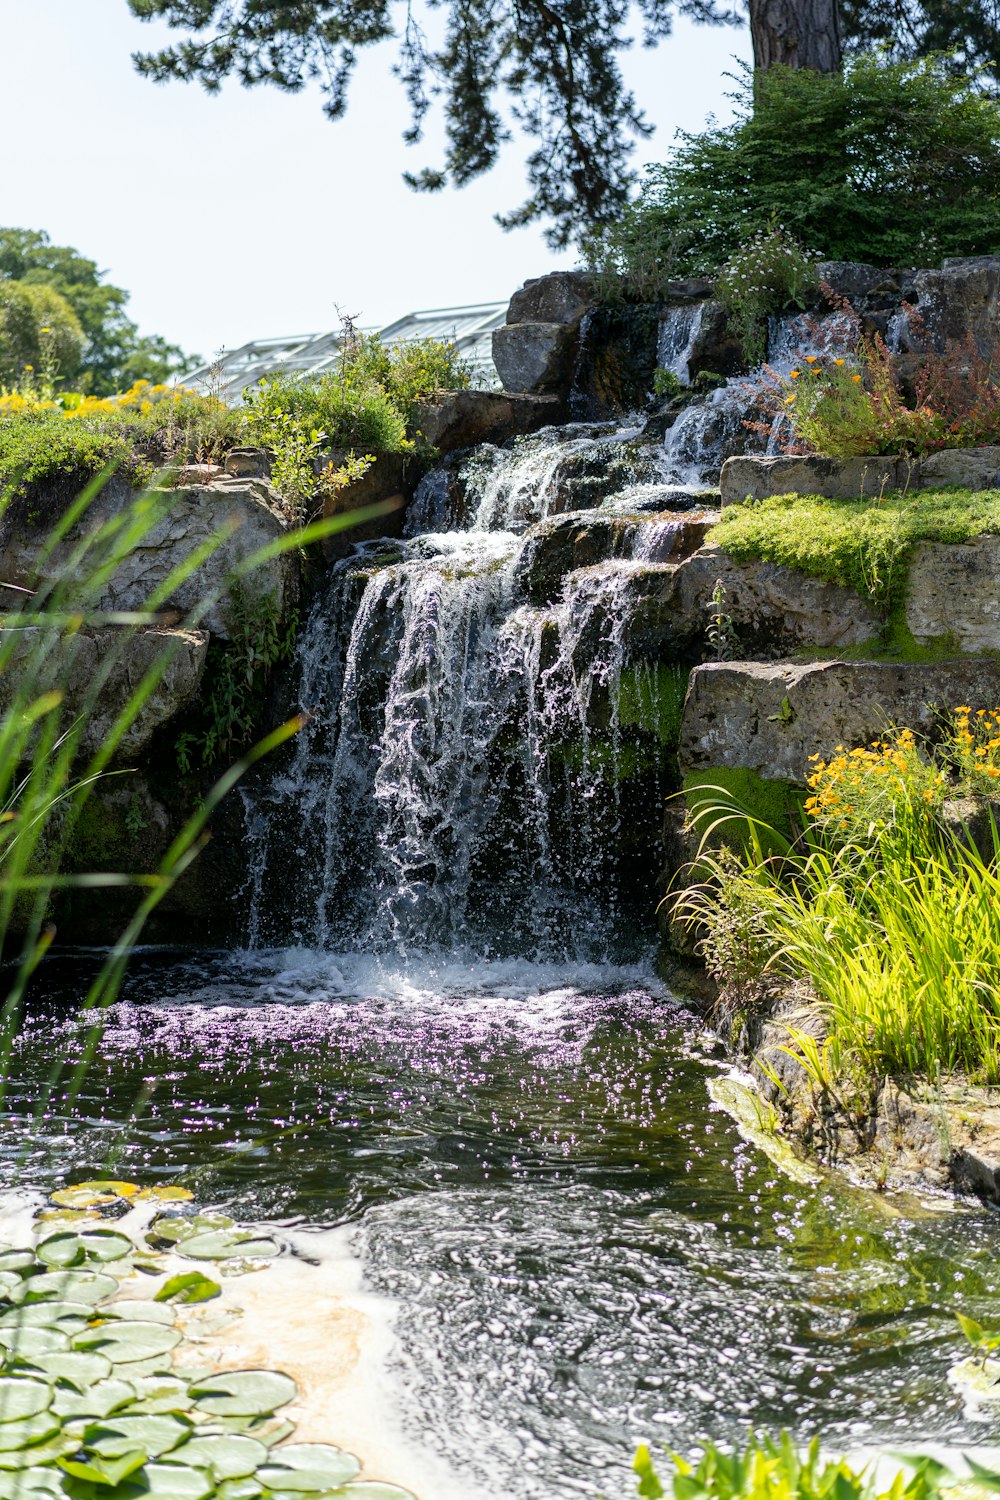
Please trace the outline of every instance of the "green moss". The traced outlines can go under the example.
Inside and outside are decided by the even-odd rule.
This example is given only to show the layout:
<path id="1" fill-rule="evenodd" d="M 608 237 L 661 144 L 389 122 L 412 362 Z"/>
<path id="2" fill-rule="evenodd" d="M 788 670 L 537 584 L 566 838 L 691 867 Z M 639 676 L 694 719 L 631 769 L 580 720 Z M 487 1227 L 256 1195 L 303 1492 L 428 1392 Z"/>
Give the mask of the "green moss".
<path id="1" fill-rule="evenodd" d="M 585 744 L 582 740 L 567 740 L 554 743 L 547 748 L 549 761 L 562 765 L 575 775 L 585 771 L 590 777 L 599 772 L 602 780 L 618 785 L 645 774 L 658 772 L 662 767 L 662 756 L 659 750 L 646 743 L 629 742 L 617 745 L 595 737 Z"/>
<path id="2" fill-rule="evenodd" d="M 884 495 L 866 500 L 835 500 L 816 496 L 784 495 L 727 507 L 720 523 L 713 528 L 708 537 L 737 561 L 764 561 L 787 566 L 830 582 L 854 588 L 862 596 L 872 599 L 898 633 L 906 590 L 907 558 L 917 542 L 962 543 L 984 533 L 1000 533 L 1000 490 L 974 492 L 956 488 Z"/>
<path id="3" fill-rule="evenodd" d="M 794 834 L 804 793 L 802 788 L 788 782 L 767 780 L 748 768 L 718 768 L 700 772 L 688 772 L 683 779 L 683 792 L 689 815 L 697 822 L 699 813 L 716 800 L 718 788 L 727 793 L 749 816 L 775 829 L 788 839 Z M 726 825 L 726 842 L 746 847 L 748 826 L 735 820 Z M 704 832 L 709 820 L 703 826 L 699 825 L 699 831 Z"/>
<path id="4" fill-rule="evenodd" d="M 654 737 L 666 748 L 675 749 L 679 739 L 682 712 L 690 673 L 689 669 L 678 664 L 640 663 L 623 668 L 618 687 L 617 717 L 620 728 L 640 730 Z"/>
<path id="5" fill-rule="evenodd" d="M 113 800 L 94 795 L 85 801 L 75 821 L 62 861 L 63 868 L 69 870 L 126 872 L 133 867 L 137 836 L 129 828 L 130 807 L 120 806 Z"/>

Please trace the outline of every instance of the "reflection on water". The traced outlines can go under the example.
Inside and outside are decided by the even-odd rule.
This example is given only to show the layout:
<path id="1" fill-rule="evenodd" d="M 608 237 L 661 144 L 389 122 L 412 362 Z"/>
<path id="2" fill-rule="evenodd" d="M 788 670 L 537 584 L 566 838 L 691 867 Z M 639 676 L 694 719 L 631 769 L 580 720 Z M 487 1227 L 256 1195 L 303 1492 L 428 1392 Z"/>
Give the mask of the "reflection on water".
<path id="1" fill-rule="evenodd" d="M 942 1377 L 957 1350 L 953 1309 L 1000 1322 L 994 1275 L 998 1219 L 984 1212 L 921 1214 L 855 1194 L 789 1184 L 710 1105 L 704 1083 L 715 1066 L 697 1027 L 642 970 L 423 961 L 418 971 L 394 972 L 367 958 L 290 953 L 183 963 L 150 953 L 134 967 L 75 1107 L 52 1110 L 33 1143 L 25 1175 L 39 1187 L 111 1166 L 120 1176 L 183 1178 L 204 1203 L 305 1228 L 351 1222 L 369 1283 L 398 1304 L 398 1377 L 408 1418 L 459 1472 L 508 1500 L 630 1494 L 627 1459 L 639 1438 L 678 1445 L 780 1423 L 850 1444 L 973 1437 Z M 56 1047 L 78 1051 L 83 1041 L 71 1017 L 82 971 L 77 957 L 64 974 L 54 965 L 15 1056 L 3 1150 L 11 1158 L 31 1099 Z M 137 1097 L 149 1101 L 130 1123 Z"/>

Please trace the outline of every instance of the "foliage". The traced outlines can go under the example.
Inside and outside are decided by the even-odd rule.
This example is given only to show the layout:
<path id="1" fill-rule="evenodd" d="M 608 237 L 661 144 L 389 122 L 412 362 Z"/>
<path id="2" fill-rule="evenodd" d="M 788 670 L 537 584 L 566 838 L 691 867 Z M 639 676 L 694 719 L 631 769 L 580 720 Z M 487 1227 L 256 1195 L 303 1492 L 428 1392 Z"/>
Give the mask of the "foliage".
<path id="1" fill-rule="evenodd" d="M 58 501 L 73 496 L 97 475 L 110 468 L 117 468 L 131 483 L 142 483 L 151 476 L 151 466 L 136 458 L 133 445 L 126 435 L 112 427 L 88 422 L 67 422 L 62 414 L 44 411 L 23 413 L 0 420 L 0 494 L 10 499 L 30 497 L 46 487 Z"/>
<path id="2" fill-rule="evenodd" d="M 75 313 L 67 300 L 51 287 L 0 280 L 0 385 L 16 383 L 26 375 L 40 378 L 47 389 L 51 389 L 55 383 L 75 375 L 79 369 L 84 343 L 83 330 Z"/>
<path id="3" fill-rule="evenodd" d="M 880 1490 L 871 1465 L 859 1468 L 848 1461 L 822 1457 L 819 1437 L 802 1450 L 786 1430 L 777 1437 L 751 1435 L 746 1446 L 727 1454 L 710 1442 L 696 1466 L 675 1454 L 670 1455 L 674 1470 L 670 1484 L 674 1500 L 940 1500 L 942 1478 L 949 1472 L 935 1460 L 915 1458 L 908 1478 L 900 1471 L 886 1490 Z M 637 1494 L 645 1500 L 662 1500 L 668 1493 L 658 1479 L 647 1449 L 640 1448 L 634 1466 L 640 1480 Z"/>
<path id="4" fill-rule="evenodd" d="M 989 1356 L 996 1350 L 1000 1348 L 1000 1333 L 990 1332 L 974 1319 L 960 1313 L 956 1313 L 956 1317 L 963 1334 L 973 1349 L 982 1355 L 984 1369 Z"/>
<path id="5" fill-rule="evenodd" d="M 766 352 L 768 317 L 791 304 L 804 309 L 808 297 L 818 286 L 815 258 L 778 225 L 757 233 L 732 254 L 720 271 L 717 283 L 717 295 L 726 308 L 735 332 L 740 340 L 747 363 L 752 366 L 761 363 Z"/>
<path id="6" fill-rule="evenodd" d="M 198 709 L 199 726 L 179 733 L 175 746 L 181 773 L 188 774 L 196 764 L 210 766 L 245 747 L 255 732 L 263 710 L 270 674 L 276 665 L 290 657 L 298 630 L 297 614 L 283 620 L 274 595 L 255 593 L 237 584 L 230 586 L 230 644 L 213 646 Z"/>
<path id="7" fill-rule="evenodd" d="M 971 492 L 953 489 L 875 495 L 871 499 L 837 500 L 813 496 L 783 495 L 726 507 L 721 521 L 710 531 L 710 539 L 738 561 L 760 560 L 785 565 L 828 581 L 853 587 L 887 613 L 902 597 L 905 586 L 905 561 L 912 548 L 920 541 L 959 543 L 983 533 L 1000 533 L 1000 491 Z"/>
<path id="8" fill-rule="evenodd" d="M 46 287 L 63 297 L 75 313 L 87 341 L 80 367 L 84 389 L 95 394 L 106 394 L 130 385 L 138 377 L 159 384 L 196 360 L 159 337 L 141 337 L 125 311 L 129 293 L 106 282 L 96 263 L 70 247 L 53 245 L 43 231 L 0 227 L 0 284 L 15 282 L 24 287 Z"/>
<path id="9" fill-rule="evenodd" d="M 735 627 L 732 615 L 726 610 L 727 592 L 721 578 L 716 580 L 708 603 L 709 621 L 706 633 L 709 645 L 716 661 L 722 662 L 730 659 L 734 653 L 736 645 Z"/>
<path id="10" fill-rule="evenodd" d="M 460 354 L 456 345 L 448 341 L 427 338 L 386 345 L 377 334 L 370 335 L 355 330 L 348 320 L 344 323 L 344 348 L 337 374 L 348 386 L 363 390 L 370 385 L 380 386 L 392 399 L 409 427 L 419 416 L 418 400 L 436 391 L 466 389 L 472 384 L 472 369 Z"/>
<path id="11" fill-rule="evenodd" d="M 32 1247 L 0 1246 L 0 1415 L 3 1419 L 5 1493 L 26 1497 L 160 1496 L 164 1500 L 211 1500 L 224 1494 L 265 1496 L 292 1493 L 311 1500 L 414 1500 L 404 1489 L 356 1480 L 361 1465 L 353 1455 L 330 1444 L 291 1442 L 296 1426 L 284 1410 L 297 1394 L 295 1380 L 277 1370 L 208 1371 L 191 1366 L 199 1344 L 177 1307 L 220 1297 L 221 1283 L 195 1269 L 169 1277 L 153 1297 L 143 1296 L 137 1271 L 162 1278 L 176 1256 L 193 1263 L 211 1261 L 219 1278 L 259 1273 L 279 1246 L 221 1214 L 196 1214 L 190 1191 L 179 1186 L 96 1180 L 51 1195 L 59 1208 L 40 1211 L 37 1241 Z M 144 1227 L 123 1231 L 116 1214 L 134 1204 L 152 1212 Z"/>
<path id="12" fill-rule="evenodd" d="M 815 452 L 835 457 L 899 454 L 918 456 L 948 448 L 1000 443 L 1000 386 L 995 377 L 997 349 L 985 347 L 971 328 L 962 339 L 948 339 L 943 350 L 928 350 L 920 355 L 909 396 L 904 392 L 896 364 L 881 336 L 859 337 L 838 355 L 808 355 L 786 377 L 766 367 L 754 393 L 765 420 L 749 422 L 750 428 L 773 435 L 777 415 L 785 419 L 790 435 L 781 443 L 785 452 Z M 859 325 L 855 314 L 847 303 L 842 303 L 845 332 Z M 911 332 L 919 338 L 923 330 L 918 315 L 910 313 Z"/>
<path id="13" fill-rule="evenodd" d="M 737 852 L 707 846 L 728 820 L 747 822 L 745 811 L 719 797 L 699 819 L 704 830 L 697 861 L 698 882 L 669 898 L 673 917 L 697 931 L 707 960 L 722 984 L 764 973 L 809 981 L 819 996 L 839 1057 L 854 1061 L 866 1075 L 913 1074 L 932 1077 L 959 1070 L 993 1084 L 1000 1078 L 1000 869 L 995 858 L 986 859 L 967 831 L 936 818 L 945 796 L 991 790 L 1000 776 L 1000 712 L 962 707 L 944 718 L 938 743 L 920 745 L 910 730 L 890 730 L 873 747 L 839 748 L 831 761 L 814 763 L 804 809 L 805 827 L 794 845 L 768 829 Z M 993 824 L 993 848 L 1000 853 L 1000 838 Z M 750 932 L 752 948 L 739 937 Z"/>
<path id="14" fill-rule="evenodd" d="M 662 293 L 669 276 L 713 273 L 777 221 L 790 236 L 826 259 L 861 261 L 878 265 L 931 265 L 945 256 L 994 253 L 1000 219 L 1000 106 L 971 80 L 956 77 L 944 58 L 894 64 L 875 54 L 855 57 L 841 74 L 819 75 L 782 66 L 754 78 L 747 71 L 738 82 L 736 120 L 695 135 L 682 133 L 669 160 L 649 170 L 638 202 L 587 253 L 592 265 L 607 276 L 623 272 L 626 292 L 645 300 Z"/>

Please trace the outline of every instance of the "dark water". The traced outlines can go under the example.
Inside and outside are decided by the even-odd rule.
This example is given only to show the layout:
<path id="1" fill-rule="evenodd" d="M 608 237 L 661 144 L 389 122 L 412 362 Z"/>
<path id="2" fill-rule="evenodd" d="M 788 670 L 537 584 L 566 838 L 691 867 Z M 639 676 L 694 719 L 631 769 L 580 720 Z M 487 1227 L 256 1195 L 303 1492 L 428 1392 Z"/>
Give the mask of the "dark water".
<path id="1" fill-rule="evenodd" d="M 30 1109 L 55 1055 L 78 1056 L 84 1036 L 73 1018 L 87 961 L 82 955 L 50 968 L 12 1063 L 2 1144 L 7 1178 L 46 1188 L 109 1168 L 126 1177 L 184 1181 L 203 1203 L 247 1218 L 308 1227 L 351 1222 L 369 1284 L 398 1303 L 397 1377 L 409 1423 L 469 1481 L 469 1492 L 509 1500 L 633 1494 L 626 1465 L 638 1439 L 681 1448 L 705 1437 L 740 1437 L 750 1424 L 824 1433 L 835 1444 L 984 1440 L 990 1433 L 967 1424 L 943 1377 L 960 1350 L 954 1310 L 1000 1324 L 1000 1218 L 984 1210 L 931 1214 L 838 1189 L 800 1187 L 783 1178 L 710 1103 L 706 1083 L 721 1065 L 698 1027 L 643 970 L 423 961 L 405 973 L 358 956 L 334 958 L 304 952 L 184 961 L 162 953 L 140 956 L 113 1011 L 77 1102 L 67 1107 L 62 1083 L 45 1120 L 28 1131 Z"/>

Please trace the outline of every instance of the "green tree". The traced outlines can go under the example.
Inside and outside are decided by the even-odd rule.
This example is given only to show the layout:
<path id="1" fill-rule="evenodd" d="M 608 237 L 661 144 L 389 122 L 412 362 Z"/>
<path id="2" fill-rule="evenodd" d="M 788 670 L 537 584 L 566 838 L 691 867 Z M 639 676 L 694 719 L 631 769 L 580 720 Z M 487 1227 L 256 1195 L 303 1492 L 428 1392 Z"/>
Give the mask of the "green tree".
<path id="1" fill-rule="evenodd" d="M 11 386 L 18 384 L 28 372 L 38 379 L 64 384 L 78 373 L 86 338 L 79 320 L 68 300 L 51 286 L 0 280 L 0 385 Z"/>
<path id="2" fill-rule="evenodd" d="M 97 395 L 106 394 L 128 386 L 136 377 L 162 381 L 195 361 L 160 337 L 143 338 L 125 311 L 129 298 L 128 292 L 106 282 L 95 261 L 82 256 L 73 247 L 53 245 L 45 232 L 33 230 L 0 227 L 0 286 L 12 281 L 25 286 L 47 286 L 59 293 L 74 311 L 85 336 L 85 346 L 78 364 L 81 386 Z"/>
<path id="3" fill-rule="evenodd" d="M 174 45 L 134 57 L 140 72 L 153 80 L 192 79 L 214 93 L 230 75 L 246 86 L 269 84 L 293 93 L 318 80 L 330 119 L 343 116 L 358 51 L 392 38 L 397 44 L 396 72 L 408 96 L 413 116 L 404 140 L 417 144 L 431 101 L 441 98 L 446 134 L 444 161 L 405 177 L 412 187 L 427 190 L 466 183 L 491 168 L 514 126 L 531 142 L 527 168 L 530 192 L 523 204 L 497 218 L 507 228 L 546 218 L 550 243 L 562 246 L 602 223 L 613 223 L 628 199 L 634 138 L 651 130 L 620 72 L 620 54 L 631 44 L 628 0 L 428 0 L 426 12 L 409 0 L 127 0 L 133 14 L 144 20 L 161 20 L 185 35 Z M 998 0 L 844 0 L 840 16 L 837 0 L 746 0 L 758 68 L 778 63 L 825 72 L 839 69 L 841 48 L 865 50 L 875 36 L 891 45 L 901 59 L 921 56 L 931 47 L 961 44 L 966 67 L 986 66 L 1000 79 Z M 637 0 L 647 45 L 667 37 L 677 15 L 712 24 L 743 24 L 748 13 L 741 0 Z M 440 13 L 438 42 L 430 42 L 423 23 L 434 10 Z"/>

